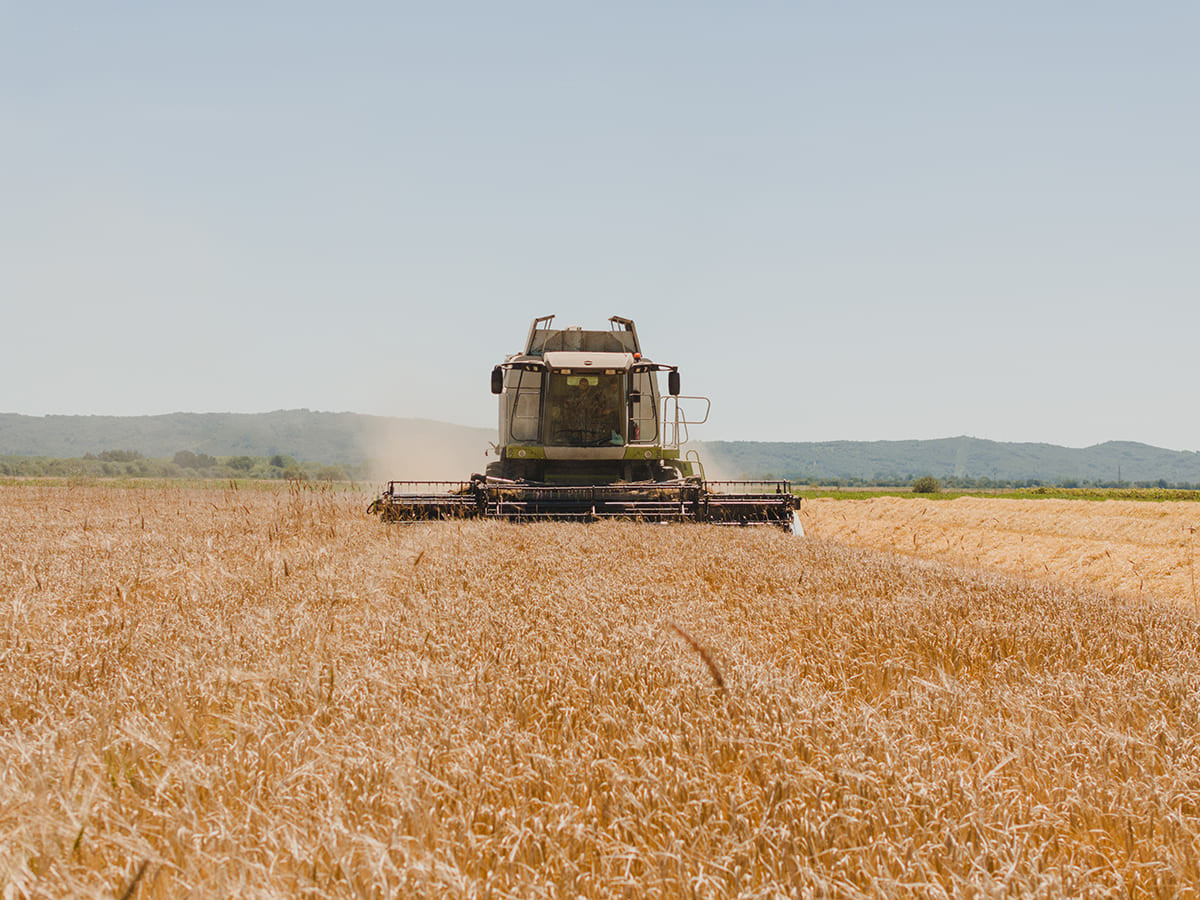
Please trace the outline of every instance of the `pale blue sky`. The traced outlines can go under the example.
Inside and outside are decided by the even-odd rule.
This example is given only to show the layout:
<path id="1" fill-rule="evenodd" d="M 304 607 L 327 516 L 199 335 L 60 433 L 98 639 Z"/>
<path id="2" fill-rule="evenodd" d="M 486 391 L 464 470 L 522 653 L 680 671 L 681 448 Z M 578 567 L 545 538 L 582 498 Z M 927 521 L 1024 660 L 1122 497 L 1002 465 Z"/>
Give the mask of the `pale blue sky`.
<path id="1" fill-rule="evenodd" d="M 532 316 L 555 313 L 561 323 L 602 326 L 612 313 L 636 318 L 648 355 L 682 367 L 685 392 L 712 396 L 713 417 L 695 438 L 797 440 L 933 438 L 960 434 L 1081 446 L 1115 438 L 1200 450 L 1197 360 L 1200 320 L 1200 3 L 1169 3 L 302 3 L 0 2 L 0 412 L 130 414 L 311 408 L 494 424 L 489 368 L 520 345 Z"/>

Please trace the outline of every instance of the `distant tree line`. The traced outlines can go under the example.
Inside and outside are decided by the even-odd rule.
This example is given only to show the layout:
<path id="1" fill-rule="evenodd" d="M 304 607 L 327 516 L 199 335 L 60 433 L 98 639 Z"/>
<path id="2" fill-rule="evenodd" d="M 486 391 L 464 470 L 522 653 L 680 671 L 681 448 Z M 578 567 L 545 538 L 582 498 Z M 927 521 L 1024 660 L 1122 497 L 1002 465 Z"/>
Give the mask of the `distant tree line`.
<path id="1" fill-rule="evenodd" d="M 0 456 L 0 476 L 33 477 L 130 477 L 134 478 L 263 479 L 306 481 L 331 481 L 370 480 L 368 465 L 332 465 L 315 462 L 301 462 L 288 455 L 282 454 L 260 457 L 244 455 L 219 457 L 188 450 L 180 450 L 171 458 L 148 458 L 136 450 L 120 449 L 87 454 L 73 458 Z"/>
<path id="2" fill-rule="evenodd" d="M 36 457 L 10 455 L 0 456 L 0 476 L 21 477 L 130 477 L 135 478 L 260 479 L 307 481 L 369 481 L 372 477 L 369 463 L 334 465 L 311 461 L 301 462 L 289 455 L 276 453 L 269 456 L 234 455 L 217 457 L 198 451 L 180 450 L 170 458 L 148 458 L 135 449 L 111 449 L 72 458 Z M 1200 484 L 1187 482 L 1090 480 L 1084 479 L 1004 479 L 947 476 L 936 478 L 928 474 L 880 475 L 869 478 L 853 476 L 830 477 L 802 473 L 747 470 L 739 474 L 742 479 L 787 479 L 795 486 L 887 488 L 908 487 L 918 494 L 942 491 L 1030 489 L 1054 487 L 1072 489 L 1123 489 L 1200 490 Z"/>

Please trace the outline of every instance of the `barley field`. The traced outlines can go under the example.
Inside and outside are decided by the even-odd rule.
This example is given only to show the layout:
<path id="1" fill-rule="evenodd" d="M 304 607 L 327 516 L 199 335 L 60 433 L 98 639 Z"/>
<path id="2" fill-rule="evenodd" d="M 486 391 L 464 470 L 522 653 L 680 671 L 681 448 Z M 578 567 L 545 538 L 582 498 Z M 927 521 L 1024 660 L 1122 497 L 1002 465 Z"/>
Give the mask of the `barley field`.
<path id="1" fill-rule="evenodd" d="M 1200 628 L 1190 608 L 1073 582 L 1066 585 L 860 547 L 830 536 L 692 526 L 457 523 L 385 526 L 363 514 L 364 498 L 351 493 L 45 486 L 0 486 L 0 897 L 211 897 L 838 897 L 1171 896 L 1200 890 Z"/>

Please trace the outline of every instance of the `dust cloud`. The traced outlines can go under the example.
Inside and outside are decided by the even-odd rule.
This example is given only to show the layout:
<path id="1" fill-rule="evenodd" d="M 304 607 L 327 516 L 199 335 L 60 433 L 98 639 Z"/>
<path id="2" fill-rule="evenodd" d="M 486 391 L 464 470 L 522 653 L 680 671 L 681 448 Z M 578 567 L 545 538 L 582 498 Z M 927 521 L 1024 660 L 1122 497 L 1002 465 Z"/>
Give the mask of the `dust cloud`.
<path id="1" fill-rule="evenodd" d="M 382 419 L 361 438 L 363 452 L 369 464 L 371 477 L 376 480 L 465 481 L 474 473 L 482 473 L 492 457 L 485 455 L 497 436 L 493 430 L 460 426 L 427 420 L 409 419 Z"/>
<path id="2" fill-rule="evenodd" d="M 726 457 L 719 448 L 699 442 L 693 442 L 680 448 L 682 451 L 695 450 L 703 466 L 706 480 L 711 481 L 739 481 L 746 480 L 751 477 L 741 470 Z"/>
<path id="3" fill-rule="evenodd" d="M 359 441 L 363 455 L 368 462 L 370 478 L 375 481 L 398 480 L 431 481 L 466 481 L 475 473 L 482 473 L 495 456 L 487 454 L 498 437 L 494 430 L 461 426 L 431 420 L 380 418 L 361 434 Z M 697 449 L 707 480 L 743 480 L 746 476 L 729 463 L 717 448 L 694 442 L 683 449 Z"/>

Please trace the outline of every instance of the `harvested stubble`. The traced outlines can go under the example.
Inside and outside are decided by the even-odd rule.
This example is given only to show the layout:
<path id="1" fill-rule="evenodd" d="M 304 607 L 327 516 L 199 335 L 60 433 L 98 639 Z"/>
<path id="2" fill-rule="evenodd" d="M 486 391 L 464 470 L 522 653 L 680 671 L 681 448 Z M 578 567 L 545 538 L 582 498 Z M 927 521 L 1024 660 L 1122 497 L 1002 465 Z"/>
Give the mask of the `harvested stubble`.
<path id="1" fill-rule="evenodd" d="M 1052 499 L 1024 500 L 963 497 L 948 501 L 903 498 L 880 498 L 851 502 L 820 499 L 806 502 L 801 515 L 807 533 L 883 550 L 942 559 L 968 565 L 994 567 L 1025 577 L 1077 582 L 1097 589 L 1192 605 L 1200 601 L 1196 585 L 1196 529 L 1200 521 L 1200 502 L 1085 501 Z"/>
<path id="2" fill-rule="evenodd" d="M 1200 626 L 1182 610 L 936 565 L 770 531 L 619 523 L 522 525 L 488 522 L 386 527 L 363 514 L 361 500 L 326 493 L 0 488 L 0 891 L 5 896 L 123 894 L 140 872 L 137 896 L 551 896 L 1002 895 L 1195 891 L 1200 885 L 1196 849 L 1200 836 Z M 680 631 L 692 637 L 722 674 L 724 689 Z"/>

